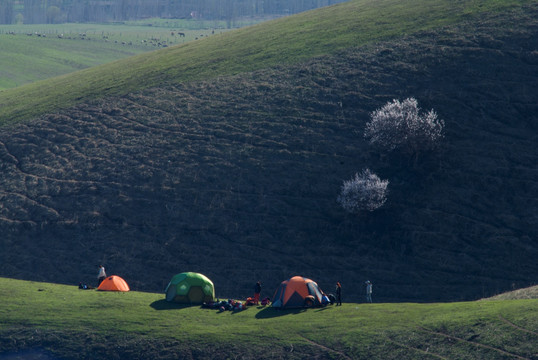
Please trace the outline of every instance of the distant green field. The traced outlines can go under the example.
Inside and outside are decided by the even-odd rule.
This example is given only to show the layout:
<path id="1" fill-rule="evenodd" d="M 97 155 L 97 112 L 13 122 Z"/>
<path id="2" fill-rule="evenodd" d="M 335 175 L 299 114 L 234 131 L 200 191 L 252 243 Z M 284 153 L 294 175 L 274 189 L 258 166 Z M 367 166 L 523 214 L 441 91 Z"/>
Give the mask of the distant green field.
<path id="1" fill-rule="evenodd" d="M 81 38 L 80 34 L 85 34 L 84 41 L 92 40 L 104 42 L 108 39 L 108 42 L 132 42 L 134 46 L 146 47 L 151 45 L 145 44 L 143 40 L 157 39 L 164 41 L 170 44 L 179 44 L 196 38 L 202 35 L 206 36 L 213 32 L 224 32 L 223 24 L 217 23 L 215 27 L 209 26 L 204 22 L 193 21 L 191 22 L 178 22 L 177 25 L 183 25 L 188 27 L 178 27 L 170 26 L 176 24 L 164 22 L 160 19 L 150 20 L 143 22 L 122 23 L 114 24 L 78 24 L 74 23 L 58 24 L 14 25 L 0 25 L 0 34 L 6 34 L 13 33 L 30 37 L 28 34 L 34 34 L 34 38 L 38 34 L 44 34 L 48 37 L 57 38 L 59 34 L 66 38 L 77 40 Z M 178 37 L 178 32 L 184 32 L 187 37 Z"/>
<path id="2" fill-rule="evenodd" d="M 205 22 L 183 22 L 191 27 L 187 30 L 179 28 L 152 25 L 152 23 L 114 24 L 85 24 L 23 25 L 0 25 L 0 90 L 16 87 L 25 84 L 69 73 L 75 71 L 161 48 L 184 43 L 217 33 L 221 33 L 226 30 L 206 27 Z M 164 26 L 166 23 L 156 22 Z M 180 36 L 181 32 L 186 36 Z"/>
<path id="3" fill-rule="evenodd" d="M 197 348 L 199 358 L 214 357 L 245 356 L 255 358 L 301 358 L 305 356 L 322 355 L 322 358 L 423 359 L 437 358 L 464 359 L 530 359 L 538 353 L 538 300 L 483 301 L 459 303 L 417 304 L 360 304 L 348 303 L 338 307 L 287 310 L 283 311 L 268 307 L 252 307 L 238 313 L 216 311 L 197 307 L 183 307 L 166 302 L 163 294 L 134 292 L 118 293 L 79 290 L 76 286 L 57 285 L 0 278 L 0 353 L 20 349 L 20 344 L 46 349 L 66 358 L 102 353 L 96 358 L 106 358 L 121 351 L 131 351 L 130 356 L 136 359 L 138 353 L 148 357 L 159 354 L 163 358 L 178 358 Z M 105 340 L 116 344 L 111 350 L 102 349 Z M 124 341 L 134 346 L 128 350 L 119 348 Z"/>
<path id="4" fill-rule="evenodd" d="M 238 28 L 255 24 L 276 18 L 273 16 L 265 16 L 267 17 L 245 18 L 240 18 L 236 19 L 230 24 L 222 20 L 210 20 L 178 19 L 152 18 L 133 21 L 125 21 L 124 24 L 128 25 L 161 27 L 168 28 L 173 28 L 181 30 L 192 30 L 215 29 Z"/>

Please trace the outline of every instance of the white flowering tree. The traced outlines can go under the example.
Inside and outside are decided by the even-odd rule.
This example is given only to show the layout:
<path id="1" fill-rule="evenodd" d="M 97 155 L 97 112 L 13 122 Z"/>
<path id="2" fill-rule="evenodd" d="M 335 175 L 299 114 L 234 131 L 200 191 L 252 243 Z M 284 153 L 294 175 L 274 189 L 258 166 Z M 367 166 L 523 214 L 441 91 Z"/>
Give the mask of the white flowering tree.
<path id="1" fill-rule="evenodd" d="M 360 213 L 364 211 L 373 211 L 379 208 L 386 202 L 388 191 L 387 189 L 389 182 L 388 180 L 382 180 L 368 169 L 364 169 L 360 174 L 356 172 L 355 177 L 348 181 L 344 181 L 341 192 L 337 199 L 341 206 L 347 211 L 351 213 Z"/>
<path id="2" fill-rule="evenodd" d="M 398 149 L 404 152 L 416 155 L 420 152 L 434 149 L 443 135 L 444 121 L 439 118 L 433 109 L 426 113 L 421 113 L 417 100 L 414 98 L 408 98 L 403 101 L 395 100 L 389 102 L 379 109 L 373 111 L 370 115 L 371 120 L 366 125 L 364 136 L 371 145 L 378 147 L 382 151 L 389 152 Z"/>

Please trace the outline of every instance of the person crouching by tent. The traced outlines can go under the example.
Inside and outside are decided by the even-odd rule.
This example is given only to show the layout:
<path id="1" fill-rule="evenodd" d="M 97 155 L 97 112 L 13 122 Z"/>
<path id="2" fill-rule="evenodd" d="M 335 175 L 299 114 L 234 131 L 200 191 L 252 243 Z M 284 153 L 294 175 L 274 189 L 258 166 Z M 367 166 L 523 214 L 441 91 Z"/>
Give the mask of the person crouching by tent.
<path id="1" fill-rule="evenodd" d="M 254 302 L 257 306 L 259 303 L 260 295 L 262 287 L 261 286 L 261 282 L 259 281 L 255 284 L 254 291 Z"/>
<path id="2" fill-rule="evenodd" d="M 342 305 L 341 294 L 341 284 L 338 282 L 337 281 L 336 288 L 336 300 L 337 304 L 335 305 Z"/>
<path id="3" fill-rule="evenodd" d="M 99 271 L 97 276 L 98 280 L 98 286 L 100 285 L 103 280 L 107 277 L 106 274 L 105 269 L 103 265 L 99 265 Z"/>

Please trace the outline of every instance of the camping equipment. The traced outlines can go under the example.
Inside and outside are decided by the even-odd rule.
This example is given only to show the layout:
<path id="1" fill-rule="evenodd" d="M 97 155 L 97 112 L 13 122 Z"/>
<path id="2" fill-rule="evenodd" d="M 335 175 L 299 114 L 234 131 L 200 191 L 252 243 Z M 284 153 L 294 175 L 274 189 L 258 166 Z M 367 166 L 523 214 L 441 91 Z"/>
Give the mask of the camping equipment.
<path id="1" fill-rule="evenodd" d="M 296 308 L 303 307 L 307 304 L 307 299 L 313 303 L 309 306 L 317 306 L 321 304 L 322 296 L 322 292 L 316 282 L 310 279 L 300 276 L 295 276 L 282 282 L 275 292 L 272 301 L 272 306 L 276 308 Z"/>
<path id="2" fill-rule="evenodd" d="M 122 278 L 116 275 L 112 275 L 104 279 L 101 283 L 97 289 L 97 290 L 104 291 L 117 291 L 126 292 L 130 291 L 130 289 L 126 281 Z"/>
<path id="3" fill-rule="evenodd" d="M 191 272 L 185 272 L 173 276 L 165 290 L 167 301 L 189 304 L 201 304 L 204 302 L 208 303 L 213 301 L 215 297 L 215 292 L 213 282 L 203 274 Z"/>

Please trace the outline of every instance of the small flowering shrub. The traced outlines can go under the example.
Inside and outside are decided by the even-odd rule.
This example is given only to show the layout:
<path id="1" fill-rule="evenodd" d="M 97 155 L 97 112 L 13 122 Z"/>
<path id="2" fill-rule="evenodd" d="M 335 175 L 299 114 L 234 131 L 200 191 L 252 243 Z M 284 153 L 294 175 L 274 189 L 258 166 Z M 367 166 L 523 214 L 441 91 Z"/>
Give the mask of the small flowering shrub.
<path id="1" fill-rule="evenodd" d="M 414 154 L 435 148 L 443 135 L 444 121 L 439 119 L 436 113 L 432 110 L 426 113 L 421 114 L 416 98 L 408 98 L 401 102 L 395 99 L 370 114 L 371 120 L 366 125 L 364 136 L 371 145 L 378 147 L 382 151 L 389 152 L 397 149 Z"/>
<path id="2" fill-rule="evenodd" d="M 337 199 L 341 206 L 347 211 L 351 213 L 359 213 L 365 211 L 373 211 L 379 208 L 385 203 L 388 192 L 387 188 L 389 181 L 387 180 L 382 180 L 368 169 L 364 169 L 360 174 L 356 172 L 355 177 L 348 181 L 344 181 L 341 192 Z"/>

